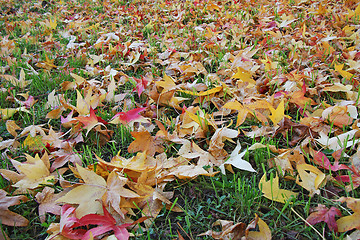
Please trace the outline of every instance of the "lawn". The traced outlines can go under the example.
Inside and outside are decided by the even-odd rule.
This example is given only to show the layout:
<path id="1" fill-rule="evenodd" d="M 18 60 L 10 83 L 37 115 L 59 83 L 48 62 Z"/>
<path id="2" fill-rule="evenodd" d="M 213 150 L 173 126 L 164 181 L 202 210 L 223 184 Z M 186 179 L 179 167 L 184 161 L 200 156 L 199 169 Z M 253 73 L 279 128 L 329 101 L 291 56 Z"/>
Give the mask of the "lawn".
<path id="1" fill-rule="evenodd" d="M 0 239 L 195 239 L 360 239 L 360 124 L 358 119 L 360 56 L 360 4 L 353 0 L 333 1 L 292 0 L 266 1 L 240 1 L 82 0 L 0 0 L 0 230 Z"/>

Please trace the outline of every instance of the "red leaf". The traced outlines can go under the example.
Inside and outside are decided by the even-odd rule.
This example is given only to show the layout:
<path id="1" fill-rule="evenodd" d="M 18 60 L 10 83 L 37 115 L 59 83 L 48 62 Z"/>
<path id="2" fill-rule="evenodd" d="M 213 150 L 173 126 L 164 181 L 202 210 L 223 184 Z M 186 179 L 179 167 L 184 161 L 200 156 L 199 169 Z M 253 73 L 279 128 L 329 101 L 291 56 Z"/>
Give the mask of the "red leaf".
<path id="1" fill-rule="evenodd" d="M 96 116 L 93 108 L 90 107 L 90 116 L 81 116 L 74 118 L 83 124 L 85 129 L 87 129 L 87 133 L 86 133 L 87 135 L 89 131 L 97 125 L 100 124 L 106 124 L 108 123 L 101 118 Z"/>
<path id="2" fill-rule="evenodd" d="M 82 217 L 78 222 L 79 226 L 94 225 L 98 225 L 98 226 L 89 230 L 85 233 L 81 239 L 84 240 L 90 239 L 90 232 L 94 238 L 95 237 L 105 233 L 109 231 L 113 230 L 116 237 L 120 240 L 127 240 L 130 236 L 126 228 L 127 227 L 131 225 L 132 224 L 128 224 L 116 225 L 116 221 L 110 214 L 104 206 L 103 205 L 103 209 L 104 215 L 93 214 L 89 214 Z"/>
<path id="3" fill-rule="evenodd" d="M 118 121 L 123 124 L 126 124 L 131 121 L 134 120 L 138 119 L 141 116 L 138 114 L 146 109 L 145 107 L 143 108 L 137 108 L 130 110 L 126 112 L 120 112 L 115 115 L 112 119 L 113 123 L 117 123 L 116 118 L 118 118 Z M 114 120 L 116 121 L 113 121 Z"/>
<path id="4" fill-rule="evenodd" d="M 323 168 L 327 170 L 337 171 L 343 169 L 348 169 L 348 167 L 347 166 L 343 164 L 339 164 L 339 163 L 336 159 L 333 166 L 332 164 L 331 164 L 329 159 L 327 158 L 325 154 L 319 151 L 320 152 L 316 152 L 314 156 L 314 162 L 319 165 Z"/>
<path id="5" fill-rule="evenodd" d="M 61 235 L 70 239 L 81 239 L 85 233 L 85 229 L 74 229 L 79 226 L 78 223 L 79 219 L 75 217 L 75 208 L 68 204 L 65 205 L 63 205 L 61 210 L 60 229 Z"/>
<path id="6" fill-rule="evenodd" d="M 315 212 L 311 213 L 306 220 L 307 220 L 308 223 L 312 225 L 316 224 L 320 222 L 326 222 L 330 230 L 335 230 L 333 231 L 337 232 L 338 228 L 335 218 L 335 216 L 341 216 L 341 214 L 340 210 L 335 207 L 332 207 L 329 209 L 323 205 L 319 204 L 318 207 L 315 208 Z"/>
<path id="7" fill-rule="evenodd" d="M 133 77 L 133 78 L 137 83 L 135 88 L 136 88 L 137 91 L 138 93 L 139 98 L 141 94 L 147 86 L 148 82 L 147 80 L 143 78 L 143 77 L 142 75 L 140 79 Z M 135 89 L 133 90 L 134 92 L 135 90 Z"/>

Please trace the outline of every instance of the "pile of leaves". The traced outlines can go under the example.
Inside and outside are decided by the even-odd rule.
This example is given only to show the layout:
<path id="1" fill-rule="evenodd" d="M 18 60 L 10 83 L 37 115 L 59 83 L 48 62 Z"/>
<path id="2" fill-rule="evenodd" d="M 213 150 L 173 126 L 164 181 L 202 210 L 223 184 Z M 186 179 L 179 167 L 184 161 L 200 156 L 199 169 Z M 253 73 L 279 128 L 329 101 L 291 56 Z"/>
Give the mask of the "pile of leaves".
<path id="1" fill-rule="evenodd" d="M 163 208 L 180 213 L 185 209 L 174 197 L 173 182 L 185 183 L 202 176 L 210 178 L 220 174 L 233 174 L 240 171 L 259 177 L 256 187 L 267 201 L 280 209 L 290 208 L 292 212 L 323 239 L 330 236 L 347 236 L 352 239 L 360 238 L 360 200 L 356 191 L 360 184 L 360 164 L 358 108 L 359 104 L 360 38 L 359 29 L 360 5 L 354 0 L 332 1 L 292 0 L 288 1 L 171 1 L 149 0 L 118 1 L 114 0 L 94 1 L 81 0 L 39 1 L 1 1 L 0 29 L 1 129 L 0 147 L 2 154 L 0 201 L 0 219 L 4 237 L 15 227 L 29 226 L 29 220 L 13 210 L 16 205 L 32 202 L 37 206 L 39 220 L 43 223 L 51 216 L 55 216 L 47 229 L 47 239 L 127 239 L 149 229 Z M 207 232 L 197 234 L 218 239 L 269 239 L 277 226 L 268 226 L 266 213 L 259 208 L 253 212 L 253 221 L 236 222 L 217 218 Z M 306 199 L 312 210 L 302 217 L 293 206 L 298 199 Z M 251 158 L 253 152 L 262 149 L 269 153 L 269 158 L 257 163 Z M 326 199 L 326 206 L 317 202 L 319 198 Z M 221 225 L 221 231 L 216 231 L 215 225 Z M 90 148 L 90 160 L 85 156 Z M 287 183 L 288 189 L 279 186 Z"/>

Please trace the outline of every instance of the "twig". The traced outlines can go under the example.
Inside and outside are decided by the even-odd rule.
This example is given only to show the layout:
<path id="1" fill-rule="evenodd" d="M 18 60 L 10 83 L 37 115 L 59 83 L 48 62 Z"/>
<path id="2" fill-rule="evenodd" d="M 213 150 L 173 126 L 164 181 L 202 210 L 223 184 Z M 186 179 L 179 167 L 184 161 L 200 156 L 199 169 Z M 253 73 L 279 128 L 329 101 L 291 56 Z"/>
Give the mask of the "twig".
<path id="1" fill-rule="evenodd" d="M 289 208 L 302 220 L 316 232 L 323 240 L 326 240 L 324 236 L 315 228 L 305 219 L 298 213 L 292 208 L 294 207 Z"/>

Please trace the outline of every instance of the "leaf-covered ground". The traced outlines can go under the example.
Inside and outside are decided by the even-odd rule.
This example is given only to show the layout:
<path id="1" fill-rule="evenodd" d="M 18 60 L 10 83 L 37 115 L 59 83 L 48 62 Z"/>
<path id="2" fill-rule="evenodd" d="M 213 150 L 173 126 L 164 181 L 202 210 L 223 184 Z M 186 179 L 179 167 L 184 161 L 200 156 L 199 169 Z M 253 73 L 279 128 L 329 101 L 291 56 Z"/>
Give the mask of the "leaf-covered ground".
<path id="1" fill-rule="evenodd" d="M 353 0 L 333 1 L 292 0 L 288 1 L 239 1 L 83 0 L 38 1 L 0 0 L 0 142 L 1 157 L 0 182 L 0 238 L 21 239 L 282 239 L 356 239 L 360 238 L 360 202 L 358 188 L 360 184 L 360 124 L 358 120 L 360 56 L 360 4 Z"/>

